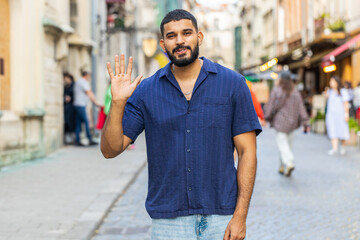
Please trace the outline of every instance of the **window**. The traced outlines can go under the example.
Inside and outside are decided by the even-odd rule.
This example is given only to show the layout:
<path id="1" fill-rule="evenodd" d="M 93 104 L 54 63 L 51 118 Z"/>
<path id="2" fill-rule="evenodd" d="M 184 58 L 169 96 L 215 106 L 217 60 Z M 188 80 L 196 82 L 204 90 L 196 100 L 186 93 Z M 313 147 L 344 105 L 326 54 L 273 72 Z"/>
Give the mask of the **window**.
<path id="1" fill-rule="evenodd" d="M 71 27 L 75 29 L 76 31 L 77 29 L 77 19 L 78 13 L 77 4 L 76 0 L 70 0 L 70 23 Z"/>

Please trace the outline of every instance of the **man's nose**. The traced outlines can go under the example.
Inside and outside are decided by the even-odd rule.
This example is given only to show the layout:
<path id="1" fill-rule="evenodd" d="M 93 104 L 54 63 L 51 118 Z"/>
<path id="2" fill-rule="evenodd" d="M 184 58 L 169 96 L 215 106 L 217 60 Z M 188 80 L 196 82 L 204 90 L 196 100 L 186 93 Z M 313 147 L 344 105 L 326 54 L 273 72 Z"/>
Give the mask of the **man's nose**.
<path id="1" fill-rule="evenodd" d="M 184 43 L 184 40 L 182 36 L 180 35 L 182 34 L 179 34 L 176 39 L 176 44 L 180 45 Z"/>

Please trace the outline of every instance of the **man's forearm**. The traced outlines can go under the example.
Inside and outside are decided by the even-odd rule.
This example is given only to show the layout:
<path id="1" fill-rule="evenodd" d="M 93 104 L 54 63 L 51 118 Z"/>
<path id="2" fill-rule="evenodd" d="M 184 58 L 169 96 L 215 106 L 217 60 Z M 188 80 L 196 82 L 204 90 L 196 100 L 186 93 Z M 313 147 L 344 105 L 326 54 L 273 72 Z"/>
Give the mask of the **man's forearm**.
<path id="1" fill-rule="evenodd" d="M 244 152 L 243 154 L 239 155 L 239 159 L 237 174 L 238 190 L 238 194 L 236 208 L 234 213 L 234 217 L 239 219 L 241 221 L 246 221 L 249 205 L 253 190 L 256 174 L 257 162 L 256 158 L 256 154 L 252 154 Z"/>
<path id="2" fill-rule="evenodd" d="M 114 157 L 118 155 L 123 151 L 124 147 L 124 139 L 122 122 L 126 101 L 112 101 L 111 105 L 111 109 L 107 118 L 102 132 L 101 139 L 101 150 L 105 158 L 110 158 Z"/>

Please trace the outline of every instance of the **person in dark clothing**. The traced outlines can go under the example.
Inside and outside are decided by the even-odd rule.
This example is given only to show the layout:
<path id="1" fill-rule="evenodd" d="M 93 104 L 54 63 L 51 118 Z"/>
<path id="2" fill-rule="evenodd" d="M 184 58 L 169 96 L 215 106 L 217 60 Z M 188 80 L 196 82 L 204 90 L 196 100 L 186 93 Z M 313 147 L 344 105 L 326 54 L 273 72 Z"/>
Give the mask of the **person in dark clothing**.
<path id="1" fill-rule="evenodd" d="M 64 126 L 64 143 L 67 144 L 73 143 L 74 139 L 75 119 L 75 115 L 73 102 L 74 98 L 73 90 L 74 84 L 74 80 L 72 75 L 68 73 L 64 73 Z"/>

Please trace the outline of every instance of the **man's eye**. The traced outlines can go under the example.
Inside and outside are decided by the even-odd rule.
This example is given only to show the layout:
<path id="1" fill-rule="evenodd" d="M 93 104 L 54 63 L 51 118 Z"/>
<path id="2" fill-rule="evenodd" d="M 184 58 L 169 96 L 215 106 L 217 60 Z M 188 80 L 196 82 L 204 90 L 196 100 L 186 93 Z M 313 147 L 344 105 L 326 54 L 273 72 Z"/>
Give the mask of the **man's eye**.
<path id="1" fill-rule="evenodd" d="M 190 35 L 192 33 L 190 32 L 185 32 L 185 35 Z"/>

